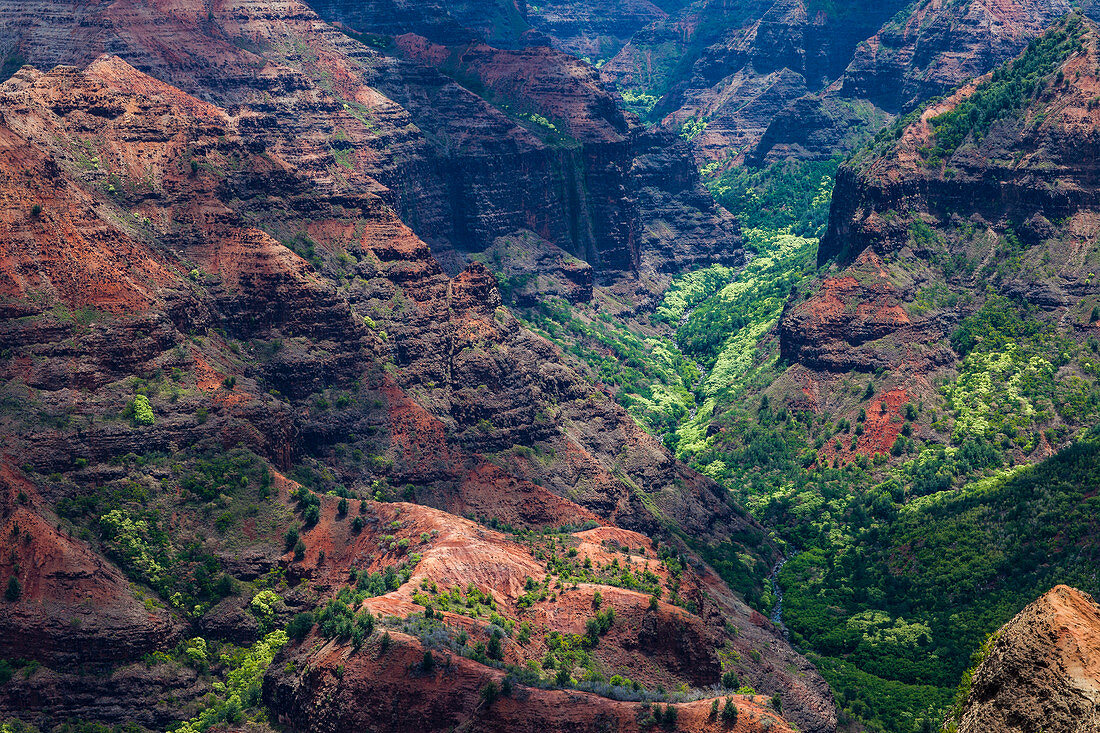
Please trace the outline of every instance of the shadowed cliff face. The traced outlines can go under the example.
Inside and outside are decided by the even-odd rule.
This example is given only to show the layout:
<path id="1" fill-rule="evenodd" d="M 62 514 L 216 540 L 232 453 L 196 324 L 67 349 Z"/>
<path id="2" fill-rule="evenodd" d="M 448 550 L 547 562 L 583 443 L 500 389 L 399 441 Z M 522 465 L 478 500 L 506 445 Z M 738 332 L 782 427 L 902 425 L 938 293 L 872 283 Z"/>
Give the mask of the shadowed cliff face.
<path id="1" fill-rule="evenodd" d="M 419 33 L 396 44 L 391 37 L 362 36 L 355 31 L 373 32 L 373 26 L 341 32 L 298 2 L 226 2 L 201 12 L 189 5 L 144 2 L 79 5 L 30 3 L 5 9 L 0 20 L 18 57 L 46 69 L 58 63 L 84 65 L 105 51 L 192 94 L 232 109 L 242 105 L 264 117 L 257 133 L 268 150 L 294 164 L 319 185 L 336 190 L 375 190 L 437 252 L 448 273 L 461 271 L 468 253 L 484 251 L 498 237 L 526 229 L 594 266 L 596 278 L 605 283 L 640 281 L 643 292 L 659 287 L 648 283 L 668 259 L 690 261 L 699 239 L 687 221 L 704 221 L 712 233 L 707 257 L 734 264 L 741 259 L 737 228 L 704 196 L 695 172 L 656 179 L 635 173 L 638 164 L 655 155 L 668 157 L 674 168 L 687 153 L 668 137 L 646 133 L 625 117 L 589 66 L 547 47 L 508 51 L 436 34 L 420 15 L 408 16 L 408 28 L 381 28 L 381 32 Z M 518 76 L 532 83 L 507 86 L 502 80 Z"/>
<path id="2" fill-rule="evenodd" d="M 862 138 L 854 132 L 869 125 L 872 134 L 891 117 L 909 113 L 928 99 L 950 92 L 963 82 L 986 73 L 1020 52 L 1031 40 L 1040 36 L 1053 23 L 1074 8 L 1062 0 L 1017 0 L 1000 3 L 952 3 L 930 0 L 905 9 L 855 48 L 847 68 L 824 92 L 802 98 L 776 116 L 749 159 L 760 162 L 786 158 L 826 158 L 838 150 L 851 151 Z"/>
<path id="3" fill-rule="evenodd" d="M 993 635 L 979 665 L 972 673 L 969 692 L 955 722 L 960 732 L 993 731 L 1000 733 L 1040 729 L 1053 732 L 1084 733 L 1100 727 L 1100 709 L 1096 703 L 1100 689 L 1100 657 L 1097 647 L 1100 642 L 1100 609 L 1090 595 L 1060 584 L 1026 608 Z"/>
<path id="4" fill-rule="evenodd" d="M 699 160 L 744 160 L 756 165 L 787 159 L 822 159 L 855 149 L 895 116 L 900 115 L 1013 57 L 1073 7 L 1063 0 L 1015 0 L 1001 3 L 963 2 L 812 3 L 793 0 L 735 3 L 699 0 L 639 30 L 601 71 L 623 90 L 649 95 L 663 126 L 677 131 L 687 122 L 707 122 L 692 143 Z"/>
<path id="5" fill-rule="evenodd" d="M 1020 59 L 922 111 L 914 121 L 882 134 L 876 142 L 840 168 L 829 229 L 818 253 L 823 275 L 787 304 L 780 325 L 781 353 L 804 378 L 830 384 L 840 375 L 889 373 L 884 385 L 905 390 L 911 399 L 942 400 L 929 387 L 938 375 L 968 373 L 964 359 L 977 344 L 1001 338 L 1048 343 L 1056 332 L 1071 343 L 1085 339 L 1091 331 L 1095 257 L 1091 242 L 1100 200 L 1095 167 L 1100 119 L 1093 98 L 1098 87 L 1096 30 L 1090 23 L 1074 20 L 1055 28 Z M 1033 335 L 997 336 L 998 320 L 969 336 L 970 324 L 1007 309 L 1014 313 L 1022 309 L 1040 324 Z M 1089 379 L 1068 366 L 1055 381 Z M 990 120 L 983 128 L 971 127 L 983 115 Z"/>
<path id="6" fill-rule="evenodd" d="M 567 0 L 530 4 L 520 0 L 449 0 L 445 2 L 412 3 L 401 0 L 354 2 L 347 0 L 313 0 L 310 4 L 322 17 L 369 33 L 393 36 L 415 33 L 441 45 L 460 45 L 480 41 L 499 48 L 516 49 L 532 46 L 554 46 L 575 55 L 596 62 L 609 59 L 626 44 L 634 33 L 651 23 L 664 19 L 683 4 L 680 0 L 601 0 L 590 2 Z"/>
<path id="7" fill-rule="evenodd" d="M 425 585 L 476 585 L 509 624 L 531 624 L 530 640 L 505 643 L 507 660 L 542 659 L 549 633 L 584 635 L 599 589 L 619 619 L 591 649 L 589 665 L 650 687 L 709 686 L 729 670 L 763 694 L 779 693 L 786 716 L 802 730 L 835 730 L 835 715 L 826 685 L 768 621 L 745 605 L 676 539 L 681 533 L 744 558 L 757 572 L 775 559 L 763 532 L 707 480 L 682 465 L 605 395 L 569 366 L 556 346 L 528 331 L 503 307 L 493 274 L 475 262 L 452 278 L 388 203 L 392 192 L 369 175 L 370 148 L 340 147 L 338 132 L 292 137 L 280 131 L 280 104 L 226 109 L 147 75 L 115 56 L 103 56 L 84 68 L 22 69 L 0 87 L 0 195 L 8 234 L 0 238 L 2 382 L 1 526 L 18 542 L 0 561 L 0 582 L 21 589 L 4 606 L 0 656 L 42 662 L 0 690 L 0 711 L 46 726 L 72 716 L 161 727 L 192 714 L 213 689 L 205 670 L 153 655 L 193 636 L 244 644 L 348 588 L 350 570 L 380 572 L 405 564 L 413 574 L 367 603 L 374 613 L 423 619 Z M 466 718 L 470 694 L 499 671 L 456 655 L 456 670 L 429 685 L 402 660 L 430 643 L 393 620 L 393 657 L 312 635 L 272 662 L 265 698 L 274 712 L 304 729 L 351 729 L 363 724 L 442 729 Z M 419 691 L 432 701 L 423 717 L 375 717 L 374 708 L 327 706 L 330 661 L 345 664 L 348 695 Z M 348 140 L 367 126 L 295 74 L 262 64 L 303 114 L 345 121 Z M 607 715 L 636 726 L 638 707 L 587 695 L 576 721 L 594 726 Z M 586 524 L 552 533 L 553 551 L 457 517 L 465 514 L 522 531 Z M 528 699 L 536 722 L 570 693 L 516 686 L 516 717 Z M 737 698 L 748 727 L 769 726 L 763 698 Z M 274 617 L 255 611 L 253 581 L 280 591 Z M 453 613 L 476 643 L 497 620 Z M 681 729 L 709 713 L 709 700 L 684 706 Z M 575 580 L 549 558 L 568 558 Z M 301 550 L 285 534 L 300 526 Z M 377 108 L 398 109 L 379 95 Z"/>
<path id="8" fill-rule="evenodd" d="M 746 146 L 756 145 L 772 120 L 792 101 L 828 85 L 842 73 L 857 45 L 904 7 L 904 3 L 832 3 L 826 8 L 795 0 L 775 2 L 698 2 L 640 32 L 602 71 L 622 88 L 651 90 L 661 98 L 654 108 L 666 127 L 678 130 L 687 120 L 706 120 L 706 129 L 693 140 L 698 157 L 711 161 L 739 155 Z"/>

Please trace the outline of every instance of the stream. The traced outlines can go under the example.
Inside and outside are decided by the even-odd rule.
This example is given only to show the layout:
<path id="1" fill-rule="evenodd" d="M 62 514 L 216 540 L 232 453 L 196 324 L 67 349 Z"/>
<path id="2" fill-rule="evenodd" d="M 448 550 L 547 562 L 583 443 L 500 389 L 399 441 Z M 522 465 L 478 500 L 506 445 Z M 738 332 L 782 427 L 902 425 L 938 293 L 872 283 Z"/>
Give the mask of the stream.
<path id="1" fill-rule="evenodd" d="M 778 574 L 786 563 L 798 554 L 798 550 L 792 551 L 790 555 L 779 560 L 767 578 L 776 599 L 776 603 L 769 619 L 779 627 L 785 639 L 789 640 L 789 633 L 782 620 L 782 614 L 783 592 L 778 582 Z"/>

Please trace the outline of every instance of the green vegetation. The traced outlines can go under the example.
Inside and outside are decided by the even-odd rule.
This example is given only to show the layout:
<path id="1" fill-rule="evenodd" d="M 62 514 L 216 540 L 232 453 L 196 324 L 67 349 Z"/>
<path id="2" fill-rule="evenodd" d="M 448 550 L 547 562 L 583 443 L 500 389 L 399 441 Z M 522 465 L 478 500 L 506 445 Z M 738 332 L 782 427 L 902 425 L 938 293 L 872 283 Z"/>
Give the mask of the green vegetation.
<path id="1" fill-rule="evenodd" d="M 746 230 L 746 243 L 756 254 L 743 270 L 735 275 L 725 267 L 702 277 L 703 286 L 698 285 L 699 275 L 690 283 L 676 282 L 657 311 L 656 319 L 670 322 L 679 321 L 676 333 L 677 342 L 683 353 L 696 361 L 707 373 L 704 390 L 709 395 L 735 384 L 756 360 L 756 348 L 760 339 L 775 323 L 789 294 L 808 274 L 816 256 L 816 240 L 762 230 Z M 711 295 L 721 280 L 722 273 L 732 275 L 730 281 Z"/>
<path id="2" fill-rule="evenodd" d="M 133 399 L 130 405 L 134 424 L 145 426 L 152 425 L 155 421 L 155 417 L 149 400 L 147 396 L 143 394 L 137 394 Z"/>
<path id="3" fill-rule="evenodd" d="M 214 685 L 214 691 L 202 698 L 203 708 L 196 716 L 168 729 L 174 733 L 201 733 L 217 725 L 225 723 L 235 725 L 250 721 L 266 721 L 267 712 L 261 705 L 261 686 L 264 673 L 276 654 L 288 641 L 287 632 L 280 630 L 270 633 L 250 647 L 228 651 L 222 654 L 220 660 L 223 679 Z M 205 658 L 205 641 L 201 647 Z"/>
<path id="4" fill-rule="evenodd" d="M 233 451 L 223 454 L 216 454 L 196 460 L 191 469 L 183 473 L 180 479 L 180 486 L 185 496 L 197 501 L 210 501 L 224 494 L 231 494 L 235 491 L 254 485 L 259 485 L 261 498 L 265 498 L 270 490 L 272 478 L 266 463 L 247 451 Z"/>
<path id="5" fill-rule="evenodd" d="M 78 493 L 57 503 L 57 511 L 77 535 L 87 540 L 98 540 L 107 554 L 134 580 L 149 587 L 166 603 L 189 615 L 198 615 L 235 590 L 232 578 L 225 574 L 211 544 L 198 542 L 195 533 L 212 526 L 218 533 L 217 544 L 231 548 L 246 539 L 228 530 L 247 519 L 258 529 L 276 535 L 289 517 L 288 510 L 269 501 L 271 476 L 265 462 L 247 450 L 237 449 L 177 457 L 178 463 L 160 455 L 126 457 L 119 462 L 128 469 L 123 478 Z M 140 481 L 127 475 L 130 470 L 161 467 L 163 479 Z"/>
<path id="6" fill-rule="evenodd" d="M 658 101 L 658 97 L 644 92 L 638 92 L 628 89 L 622 91 L 621 97 L 625 105 L 628 109 L 636 114 L 642 119 L 647 119 Z"/>
<path id="7" fill-rule="evenodd" d="M 14 573 L 9 578 L 5 591 L 5 600 L 11 603 L 18 601 L 22 594 L 22 586 L 18 578 Z"/>
<path id="8" fill-rule="evenodd" d="M 958 379 L 944 388 L 946 404 L 955 414 L 954 438 L 959 443 L 969 436 L 981 436 L 1005 449 L 1017 447 L 1030 454 L 1040 437 L 1034 429 L 1052 421 L 1055 412 L 1068 421 L 1079 423 L 1100 413 L 1100 392 L 1088 387 L 1081 391 L 1081 380 L 1058 380 L 1056 371 L 1079 347 L 1031 312 L 1028 306 L 994 296 L 975 314 L 965 319 L 951 337 L 952 344 L 963 358 Z"/>
<path id="9" fill-rule="evenodd" d="M 699 367 L 700 378 L 690 384 L 697 410 L 663 435 L 679 456 L 727 487 L 793 554 L 778 578 L 784 594 L 783 617 L 795 643 L 810 652 L 839 699 L 843 724 L 861 725 L 872 732 L 911 733 L 939 729 L 974 652 L 986 636 L 1055 583 L 1066 582 L 1092 592 L 1097 589 L 1096 500 L 1086 488 L 1097 481 L 1100 454 L 1096 434 L 1081 435 L 1100 415 L 1097 343 L 1053 323 L 1049 314 L 993 290 L 1035 260 L 1011 228 L 993 238 L 965 223 L 953 231 L 913 216 L 909 244 L 946 278 L 922 282 L 908 311 L 915 315 L 958 308 L 969 314 L 943 344 L 959 355 L 958 373 L 935 380 L 938 396 L 904 404 L 897 415 L 899 438 L 867 455 L 853 454 L 869 417 L 892 386 L 885 370 L 829 386 L 842 414 L 807 409 L 802 383 L 794 384 L 779 357 L 774 327 L 782 309 L 814 275 L 814 241 L 793 236 L 820 234 L 826 222 L 831 169 L 797 166 L 703 171 L 716 198 L 746 221 L 749 249 L 758 255 L 742 271 L 716 266 L 682 276 L 668 290 L 655 318 L 675 329 L 677 350 Z M 936 119 L 937 155 L 945 155 L 1027 104 L 1076 48 L 1080 22 L 1071 17 L 1060 29 L 1031 45 L 1020 60 L 993 75 L 966 106 Z M 752 558 L 718 548 L 697 548 L 736 589 L 740 573 L 756 571 Z M 1048 445 L 1063 445 L 1076 435 L 1079 441 L 1044 463 L 1026 469 L 1015 465 Z M 990 287 L 958 292 L 949 283 L 966 277 L 983 277 Z M 867 157 L 899 137 L 906 121 L 880 135 Z M 745 597 L 764 611 L 774 602 L 770 592 Z M 1076 320 L 1088 324 L 1091 301 Z M 829 457 L 843 448 L 844 460 Z"/>
<path id="10" fill-rule="evenodd" d="M 703 169 L 704 181 L 718 202 L 738 217 L 744 227 L 790 233 L 806 237 L 819 237 L 823 235 L 828 219 L 834 182 L 840 158 L 817 162 L 778 162 L 762 168 L 736 167 L 720 173 L 717 162 Z"/>
<path id="11" fill-rule="evenodd" d="M 920 699 L 930 715 L 942 711 L 972 652 L 986 636 L 1055 583 L 1069 583 L 1092 593 L 1100 589 L 1095 569 L 1100 549 L 1090 538 L 1097 538 L 1100 501 L 1090 490 L 1100 478 L 1100 442 L 1090 436 L 1037 466 L 1012 470 L 953 491 L 942 491 L 897 507 L 894 517 L 866 520 L 847 537 L 835 533 L 789 561 L 780 575 L 785 594 L 785 618 L 794 641 L 828 655 L 822 667 L 837 690 L 847 690 L 847 702 L 858 699 L 874 714 L 864 713 L 864 720 L 880 719 L 880 730 L 897 730 L 902 713 Z"/>
<path id="12" fill-rule="evenodd" d="M 699 376 L 698 368 L 667 340 L 645 335 L 640 329 L 634 330 L 606 313 L 599 313 L 572 307 L 564 300 L 548 299 L 529 309 L 523 314 L 529 327 L 553 341 L 592 369 L 597 379 L 614 390 L 616 398 L 642 425 L 655 434 L 671 432 L 694 408 L 692 386 Z"/>
<path id="13" fill-rule="evenodd" d="M 360 609 L 363 600 L 371 594 L 366 591 L 344 587 L 335 598 L 329 600 L 316 616 L 317 625 L 322 636 L 343 641 L 350 640 L 357 649 L 364 641 L 372 635 L 375 625 L 375 618 L 368 610 Z"/>
<path id="14" fill-rule="evenodd" d="M 1030 42 L 1024 53 L 1010 64 L 1000 67 L 969 96 L 949 111 L 931 119 L 936 145 L 924 153 L 932 164 L 947 158 L 970 137 L 978 142 L 995 123 L 1011 116 L 1027 106 L 1039 91 L 1049 83 L 1060 83 L 1062 79 L 1052 79 L 1059 66 L 1074 52 L 1080 48 L 1080 35 L 1083 29 L 1081 16 L 1069 15 L 1058 29 Z"/>
<path id="15" fill-rule="evenodd" d="M 687 140 L 692 140 L 706 130 L 707 125 L 707 121 L 701 118 L 695 117 L 688 119 L 682 124 L 680 133 L 681 137 Z"/>

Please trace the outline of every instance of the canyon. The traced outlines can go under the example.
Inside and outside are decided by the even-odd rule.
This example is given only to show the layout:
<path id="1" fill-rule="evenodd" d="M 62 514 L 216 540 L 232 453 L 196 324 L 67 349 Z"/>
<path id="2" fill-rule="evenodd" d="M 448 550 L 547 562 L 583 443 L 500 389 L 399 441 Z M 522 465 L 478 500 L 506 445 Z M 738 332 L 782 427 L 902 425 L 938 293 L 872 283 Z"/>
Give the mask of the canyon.
<path id="1" fill-rule="evenodd" d="M 0 650 L 0 730 L 424 730 L 759 731 L 1096 730 L 1096 481 L 1100 479 L 1097 258 L 1100 44 L 1092 10 L 1057 0 L 884 3 L 737 0 L 455 1 L 235 0 L 21 0 L 0 9 Z M 829 212 L 819 234 L 809 225 L 811 207 Z"/>

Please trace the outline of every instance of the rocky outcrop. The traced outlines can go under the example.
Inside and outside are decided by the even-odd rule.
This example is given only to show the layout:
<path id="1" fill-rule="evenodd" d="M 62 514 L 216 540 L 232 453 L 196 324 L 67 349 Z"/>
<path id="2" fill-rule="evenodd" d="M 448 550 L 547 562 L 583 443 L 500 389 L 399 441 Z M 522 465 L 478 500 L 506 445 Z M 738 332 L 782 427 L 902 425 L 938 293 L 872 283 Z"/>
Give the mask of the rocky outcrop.
<path id="1" fill-rule="evenodd" d="M 622 88 L 659 97 L 655 110 L 665 127 L 677 130 L 689 120 L 708 124 L 692 141 L 699 160 L 744 160 L 754 166 L 790 159 L 824 159 L 854 150 L 891 120 L 1010 59 L 1074 7 L 1064 0 L 1015 0 L 1003 3 L 921 1 L 917 3 L 831 3 L 827 8 L 795 0 L 739 4 L 736 8 L 699 0 L 640 30 L 602 71 Z"/>
<path id="2" fill-rule="evenodd" d="M 583 0 L 551 0 L 550 2 L 530 3 L 527 9 L 527 18 L 531 25 L 550 38 L 553 45 L 579 57 L 591 59 L 595 63 L 610 59 L 642 28 L 668 17 L 669 3 L 646 0 Z"/>
<path id="3" fill-rule="evenodd" d="M 414 614 L 412 596 L 422 579 L 482 580 L 516 622 L 525 576 L 545 576 L 545 564 L 508 538 L 456 515 L 527 530 L 585 522 L 647 550 L 634 564 L 659 560 L 652 534 L 691 561 L 678 586 L 682 605 L 662 604 L 658 628 L 639 632 L 649 595 L 608 586 L 607 594 L 632 621 L 601 644 L 603 658 L 654 684 L 713 684 L 723 668 L 715 647 L 742 644 L 743 678 L 765 693 L 780 693 L 790 719 L 803 730 L 832 731 L 836 718 L 824 682 L 763 618 L 751 611 L 676 539 L 676 531 L 770 563 L 775 553 L 759 528 L 710 481 L 679 463 L 605 394 L 571 367 L 556 346 L 529 331 L 503 305 L 496 278 L 478 262 L 451 277 L 387 202 L 388 191 L 358 167 L 318 162 L 305 143 L 277 136 L 264 112 L 215 106 L 142 73 L 117 57 L 104 56 L 83 69 L 22 70 L 0 87 L 0 137 L 7 182 L 0 189 L 11 238 L 0 240 L 6 287 L 0 334 L 5 395 L 3 468 L 13 489 L 0 513 L 6 533 L 19 524 L 20 546 L 0 559 L 0 583 L 15 575 L 22 593 L 4 602 L 4 654 L 45 664 L 18 686 L 37 702 L 0 698 L 0 714 L 23 712 L 45 726 L 77 714 L 104 720 L 133 719 L 163 725 L 157 688 L 186 703 L 211 689 L 185 672 L 152 671 L 95 704 L 100 687 L 76 679 L 82 670 L 126 679 L 128 664 L 196 634 L 247 643 L 259 634 L 256 612 L 241 602 L 215 603 L 237 585 L 283 567 L 287 579 L 311 581 L 285 593 L 287 609 L 310 609 L 345 585 L 350 568 L 382 570 L 407 560 L 406 547 L 445 535 L 457 554 L 419 548 L 424 575 L 376 601 L 380 613 Z M 594 595 L 542 600 L 536 616 L 547 627 L 580 634 Z M 292 509 L 291 492 L 301 488 L 278 471 L 294 471 L 320 495 L 330 490 L 351 499 L 350 512 L 338 513 L 335 496 L 323 499 L 318 523 L 307 525 Z M 229 484 L 205 485 L 231 469 L 198 465 L 229 454 L 252 466 Z M 300 526 L 305 551 L 284 553 L 290 525 Z M 650 181 L 648 197 L 665 201 L 677 184 Z M 591 554 L 609 567 L 616 553 L 598 545 Z M 197 595 L 217 577 L 225 592 Z M 734 640 L 724 623 L 729 619 L 744 629 Z M 471 661 L 473 675 L 496 674 Z M 300 698 L 316 713 L 311 689 Z"/>
<path id="4" fill-rule="evenodd" d="M 320 16 L 372 35 L 370 40 L 382 45 L 387 41 L 379 36 L 398 36 L 408 33 L 416 33 L 443 45 L 460 45 L 480 41 L 504 48 L 516 48 L 531 44 L 545 44 L 548 40 L 531 28 L 526 0 L 431 0 L 427 2 L 412 0 L 386 0 L 358 3 L 353 0 L 308 0 Z"/>
<path id="5" fill-rule="evenodd" d="M 958 340 L 959 327 L 1000 309 L 1022 314 L 1039 329 L 1080 344 L 1090 337 L 1095 289 L 1087 254 L 1100 201 L 1095 168 L 1100 122 L 1093 99 L 1100 88 L 1096 75 L 1097 33 L 1091 22 L 1071 16 L 1050 30 L 1017 60 L 970 84 L 883 133 L 839 169 L 829 225 L 818 251 L 819 275 L 786 303 L 778 328 L 780 355 L 790 366 L 774 388 L 794 405 L 830 410 L 848 420 L 868 421 L 856 438 L 823 446 L 817 454 L 829 460 L 856 460 L 906 445 L 895 428 L 913 418 L 895 414 L 892 401 L 871 395 L 904 393 L 911 404 L 943 405 L 958 418 L 960 405 L 932 386 L 939 380 L 960 381 L 971 345 Z M 1056 371 L 1058 390 L 1092 379 L 1070 367 Z M 947 440 L 952 423 L 941 421 L 919 435 L 923 440 Z M 973 105 L 992 118 L 985 126 L 953 112 Z M 877 409 L 892 417 L 872 440 L 869 422 Z M 1071 410 L 1043 417 L 1047 425 L 1076 420 Z M 990 101 L 999 88 L 1016 97 Z M 1045 451 L 1038 440 L 1026 450 Z M 1026 66 L 1033 79 L 1022 83 Z"/>
<path id="6" fill-rule="evenodd" d="M 1053 247 L 1060 252 L 1055 283 L 1023 263 L 1020 270 L 995 277 L 999 290 L 1049 311 L 1070 309 L 1087 290 L 1082 260 L 1069 253 L 1100 205 L 1093 162 L 1098 151 L 1097 118 L 1094 108 L 1096 33 L 1072 24 L 1064 60 L 1048 68 L 1035 97 L 1024 110 L 1005 115 L 980 136 L 971 136 L 940 160 L 933 160 L 938 145 L 935 120 L 978 92 L 988 81 L 972 83 L 949 99 L 926 108 L 914 122 L 898 130 L 897 141 L 881 141 L 860 154 L 838 174 L 829 228 L 819 250 L 819 264 L 836 262 L 840 271 L 822 279 L 804 301 L 788 303 L 780 326 L 783 356 L 816 369 L 838 371 L 912 367 L 924 372 L 953 363 L 954 357 L 941 343 L 965 313 L 960 309 L 915 307 L 919 292 L 944 281 L 954 288 L 978 289 L 979 272 L 996 272 L 999 237 L 1011 237 L 1025 247 Z M 963 272 L 951 262 L 970 262 Z M 1061 228 L 1048 224 L 1053 218 L 1064 223 Z M 1068 250 L 1052 243 L 1066 242 Z"/>
<path id="7" fill-rule="evenodd" d="M 778 114 L 751 155 L 753 162 L 767 162 L 788 157 L 823 159 L 842 151 L 851 151 L 894 116 L 905 115 L 929 99 L 949 92 L 969 79 L 980 76 L 1019 53 L 1029 41 L 1040 36 L 1053 23 L 1074 8 L 1063 0 L 1022 0 L 1006 3 L 950 3 L 931 0 L 915 5 L 894 18 L 856 48 L 847 69 L 825 91 L 802 98 Z"/>
<path id="8" fill-rule="evenodd" d="M 811 92 L 821 90 L 841 74 L 857 45 L 903 7 L 905 3 L 834 3 L 824 9 L 796 0 L 773 2 L 743 3 L 730 13 L 721 3 L 698 2 L 639 34 L 604 69 L 604 74 L 626 89 L 659 90 L 663 95 L 655 108 L 666 126 L 677 130 L 688 120 L 706 121 L 706 129 L 692 140 L 698 157 L 713 161 L 736 156 L 757 144 L 770 124 L 789 104 Z M 669 53 L 660 27 L 696 36 L 681 46 L 681 58 L 669 60 L 667 69 L 657 67 L 671 78 L 652 78 L 653 55 Z"/>
<path id="9" fill-rule="evenodd" d="M 992 4 L 975 2 L 951 3 L 940 0 L 925 0 L 905 14 L 894 19 L 856 48 L 851 62 L 838 81 L 839 97 L 865 99 L 893 114 L 905 114 L 926 100 L 951 90 L 967 80 L 984 74 L 1020 53 L 1030 40 L 1042 35 L 1051 24 L 1073 9 L 1073 4 L 1063 0 L 1021 0 Z"/>
<path id="10" fill-rule="evenodd" d="M 0 26 L 11 28 L 11 44 L 28 62 L 47 69 L 60 62 L 83 67 L 106 49 L 134 66 L 192 94 L 231 109 L 247 106 L 254 138 L 326 190 L 377 192 L 435 251 L 450 275 L 461 271 L 469 254 L 487 249 L 499 237 L 527 229 L 593 265 L 598 280 L 642 282 L 646 289 L 658 288 L 638 270 L 646 254 L 641 229 L 662 227 L 633 196 L 640 184 L 630 176 L 634 159 L 649 154 L 650 142 L 623 115 L 590 66 L 545 46 L 511 50 L 432 34 L 432 21 L 394 11 L 409 24 L 400 28 L 336 28 L 301 3 L 236 2 L 200 12 L 191 6 L 148 1 L 135 5 L 82 7 L 25 5 L 0 10 Z M 713 224 L 723 253 L 736 262 L 740 243 L 692 175 L 687 181 L 676 175 L 672 203 L 685 208 L 677 219 Z M 356 31 L 416 33 L 383 47 Z M 488 11 L 474 3 L 461 12 L 457 4 L 446 9 L 464 20 L 484 17 Z M 172 49 L 150 39 L 173 36 Z M 512 3 L 502 3 L 502 13 L 520 12 Z M 322 12 L 338 12 L 336 5 L 317 5 Z M 519 86 L 507 80 L 523 77 L 531 82 Z M 425 18 L 440 8 L 424 6 Z"/>
<path id="11" fill-rule="evenodd" d="M 480 704 L 475 697 L 489 680 L 500 685 L 503 673 L 472 662 L 454 635 L 466 631 L 471 645 L 484 641 L 488 628 L 477 618 L 456 613 L 437 596 L 453 587 L 476 587 L 491 594 L 500 617 L 538 630 L 526 640 L 513 635 L 501 643 L 504 662 L 531 670 L 550 654 L 553 634 L 585 634 L 585 623 L 598 608 L 614 610 L 614 624 L 588 648 L 597 665 L 647 685 L 705 685 L 720 677 L 723 666 L 720 649 L 735 653 L 737 675 L 756 680 L 759 692 L 780 695 L 787 717 L 802 730 L 829 730 L 835 724 L 816 678 L 793 654 L 776 653 L 777 629 L 734 598 L 709 569 L 687 569 L 680 577 L 680 598 L 697 604 L 693 610 L 650 600 L 646 592 L 592 582 L 558 588 L 539 555 L 546 549 L 422 506 L 369 504 L 351 510 L 369 518 L 366 529 L 356 535 L 335 512 L 335 502 L 325 501 L 318 525 L 306 535 L 307 555 L 287 570 L 308 576 L 312 585 L 335 589 L 344 584 L 349 563 L 371 571 L 401 556 L 394 548 L 365 566 L 360 563 L 382 532 L 395 532 L 392 541 L 398 549 L 405 538 L 421 557 L 409 582 L 397 590 L 365 601 L 365 608 L 384 617 L 402 617 L 438 602 L 441 621 L 431 634 L 414 634 L 401 625 L 388 628 L 392 646 L 382 649 L 379 634 L 361 648 L 311 637 L 289 648 L 268 670 L 263 691 L 270 708 L 298 729 L 312 730 L 323 724 L 339 730 L 368 725 L 400 730 L 414 725 L 430 731 L 470 720 L 492 727 L 517 725 L 512 716 L 529 706 L 529 725 L 542 719 L 542 700 L 572 699 L 574 708 L 567 725 L 583 726 L 617 710 L 644 717 L 639 708 L 581 692 L 541 690 L 514 680 L 513 698 Z M 653 543 L 643 536 L 611 526 L 564 535 L 572 563 L 609 568 L 612 561 L 669 578 Z M 365 697 L 388 700 L 399 689 L 415 690 L 416 705 L 358 705 L 351 700 Z M 765 698 L 735 698 L 752 721 Z M 708 711 L 708 704 L 685 707 L 689 731 L 701 724 L 694 711 Z M 548 580 L 554 597 L 530 600 L 530 590 L 545 587 Z M 439 669 L 426 670 L 420 666 L 428 649 Z M 641 722 L 632 718 L 616 723 L 624 731 Z M 500 704 L 500 722 L 486 712 Z M 321 704 L 326 694 L 338 703 Z M 767 650 L 758 660 L 751 650 Z"/>
<path id="12" fill-rule="evenodd" d="M 584 692 L 541 689 L 515 686 L 507 696 L 485 694 L 490 684 L 498 691 L 503 684 L 503 673 L 480 666 L 461 656 L 436 652 L 437 661 L 430 671 L 423 668 L 425 650 L 414 638 L 395 633 L 387 650 L 380 650 L 377 640 L 351 655 L 347 648 L 323 646 L 301 673 L 283 671 L 265 678 L 264 695 L 280 721 L 302 731 L 348 731 L 376 728 L 394 731 L 442 731 L 456 728 L 490 731 L 620 731 L 630 733 L 652 729 L 655 712 L 664 715 L 666 706 L 614 700 Z M 739 710 L 737 729 L 752 733 L 769 730 L 777 733 L 795 730 L 767 708 L 765 698 L 737 695 L 732 697 Z M 680 731 L 721 731 L 729 728 L 710 714 L 711 700 L 673 705 L 677 715 L 664 729 Z M 308 660 L 293 656 L 288 664 L 304 664 Z M 360 705 L 361 700 L 385 701 L 378 704 Z M 395 668 L 403 671 L 395 676 L 390 670 Z"/>
<path id="13" fill-rule="evenodd" d="M 1089 733 L 1100 728 L 1100 608 L 1090 595 L 1060 584 L 1031 604 L 993 635 L 985 658 L 972 673 L 970 689 L 956 723 L 960 733 L 976 733 L 983 731 L 1006 733 L 1041 730 L 1053 733 Z"/>
<path id="14" fill-rule="evenodd" d="M 96 553 L 89 545 L 49 525 L 39 514 L 16 498 L 19 491 L 28 496 L 13 480 L 16 475 L 5 466 L 7 476 L 1 488 L 8 503 L 4 510 L 3 535 L 8 541 L 0 563 L 0 581 L 6 585 L 15 577 L 22 591 L 14 601 L 6 600 L 0 619 L 0 653 L 7 659 L 38 659 L 63 669 L 75 665 L 108 666 L 115 662 L 132 660 L 181 638 L 182 624 L 158 604 L 148 608 L 131 590 L 128 581 L 117 568 Z"/>

